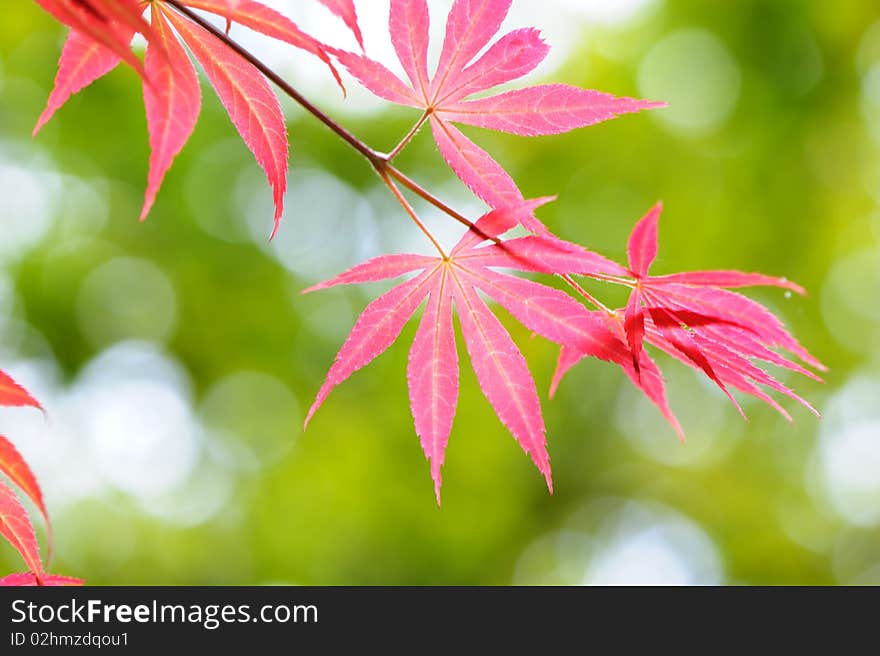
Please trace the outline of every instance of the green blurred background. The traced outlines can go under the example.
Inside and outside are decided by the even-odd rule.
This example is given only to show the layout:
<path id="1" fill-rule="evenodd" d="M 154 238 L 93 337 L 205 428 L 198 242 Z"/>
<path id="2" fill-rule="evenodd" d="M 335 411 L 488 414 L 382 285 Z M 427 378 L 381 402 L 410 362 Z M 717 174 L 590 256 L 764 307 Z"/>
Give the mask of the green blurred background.
<path id="1" fill-rule="evenodd" d="M 672 102 L 670 110 L 622 119 L 564 136 L 530 140 L 467 129 L 511 170 L 528 196 L 560 194 L 540 215 L 557 233 L 621 260 L 632 224 L 660 197 L 666 202 L 657 272 L 734 267 L 790 277 L 811 290 L 804 299 L 758 290 L 752 295 L 776 310 L 807 346 L 832 368 L 825 385 L 785 378 L 826 414 L 822 423 L 788 402 L 797 422 L 791 427 L 771 409 L 746 399 L 747 424 L 716 390 L 676 363 L 662 358 L 673 404 L 690 438 L 685 448 L 655 410 L 610 365 L 588 362 L 572 372 L 555 401 L 544 401 L 557 494 L 549 498 L 540 476 L 492 413 L 467 365 L 444 475 L 444 507 L 436 508 L 429 474 L 408 411 L 404 369 L 415 322 L 390 351 L 335 392 L 306 434 L 301 432 L 302 417 L 357 313 L 384 287 L 339 290 L 301 298 L 300 290 L 371 255 L 426 247 L 362 162 L 306 115 L 290 106 L 291 186 L 282 233 L 270 246 L 272 194 L 208 87 L 197 132 L 169 174 L 150 220 L 137 223 L 149 156 L 140 88 L 133 72 L 121 68 L 72 100 L 34 141 L 29 134 L 51 88 L 64 31 L 31 2 L 6 3 L 0 23 L 0 363 L 44 400 L 49 418 L 21 409 L 0 412 L 0 430 L 24 450 L 45 489 L 58 540 L 54 570 L 98 584 L 372 584 L 701 583 L 787 584 L 880 583 L 880 8 L 875 0 L 519 1 L 507 27 L 543 27 L 556 51 L 536 80 L 552 80 Z M 377 148 L 390 148 L 417 117 L 407 110 L 385 108 L 356 90 L 343 102 L 319 64 L 233 30 L 289 78 Z M 403 168 L 476 217 L 481 210 L 441 163 L 428 133 L 422 134 L 400 161 Z M 503 316 L 543 391 L 549 385 L 557 350 Z M 350 46 L 347 33 L 315 3 L 278 3 L 328 42 Z M 360 2 L 370 52 L 391 65 L 383 2 Z M 449 244 L 459 229 L 425 209 L 426 219 Z M 15 552 L 0 544 L 0 573 L 22 568 Z M 448 0 L 431 2 L 437 35 Z M 600 297 L 619 304 L 620 291 L 595 287 Z"/>

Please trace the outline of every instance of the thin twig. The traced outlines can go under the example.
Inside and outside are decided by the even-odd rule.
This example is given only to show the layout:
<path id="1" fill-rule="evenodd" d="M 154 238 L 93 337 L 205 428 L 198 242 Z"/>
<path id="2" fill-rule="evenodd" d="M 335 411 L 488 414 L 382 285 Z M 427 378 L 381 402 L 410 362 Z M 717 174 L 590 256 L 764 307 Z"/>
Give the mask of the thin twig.
<path id="1" fill-rule="evenodd" d="M 617 314 L 588 292 L 569 275 L 565 274 L 560 276 L 566 283 L 593 306 L 611 316 L 615 316 Z"/>
<path id="2" fill-rule="evenodd" d="M 392 162 L 406 147 L 416 135 L 431 115 L 431 111 L 425 111 L 420 119 L 400 142 L 385 158 L 388 163 Z"/>
<path id="3" fill-rule="evenodd" d="M 379 174 L 383 181 L 413 221 L 432 243 L 439 253 L 443 260 L 449 260 L 448 256 L 437 240 L 421 220 L 414 209 L 385 170 Z"/>

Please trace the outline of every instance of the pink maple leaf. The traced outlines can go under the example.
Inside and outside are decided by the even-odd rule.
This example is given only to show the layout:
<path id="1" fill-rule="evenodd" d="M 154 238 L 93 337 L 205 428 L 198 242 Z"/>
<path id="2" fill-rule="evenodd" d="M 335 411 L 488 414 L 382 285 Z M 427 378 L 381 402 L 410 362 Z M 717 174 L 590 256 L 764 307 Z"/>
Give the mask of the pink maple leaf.
<path id="1" fill-rule="evenodd" d="M 550 462 L 546 447 L 545 427 L 535 384 L 520 351 L 477 291 L 494 299 L 530 330 L 552 341 L 605 360 L 620 361 L 628 354 L 602 320 L 566 293 L 535 282 L 496 271 L 500 268 L 542 273 L 579 272 L 613 275 L 625 272 L 620 266 L 580 247 L 552 237 L 533 236 L 481 246 L 484 236 L 494 237 L 521 220 L 517 212 L 497 209 L 479 220 L 476 230 L 467 233 L 447 258 L 412 255 L 383 256 L 360 265 L 330 281 L 307 290 L 311 292 L 343 284 L 374 282 L 413 273 L 418 274 L 371 303 L 359 318 L 331 368 L 306 419 L 307 425 L 334 388 L 371 362 L 395 342 L 407 322 L 427 298 L 428 303 L 409 356 L 408 379 L 412 414 L 426 456 L 430 461 L 438 504 L 440 499 L 441 469 L 456 409 L 459 380 L 459 367 L 453 327 L 453 306 L 457 309 L 466 347 L 482 391 L 500 419 L 534 461 L 552 491 Z M 531 212 L 536 204 L 526 205 L 524 211 Z"/>
<path id="2" fill-rule="evenodd" d="M 636 385 L 653 400 L 681 435 L 681 428 L 666 403 L 662 377 L 657 366 L 644 350 L 644 343 L 651 344 L 710 378 L 742 412 L 729 388 L 762 399 L 791 421 L 791 416 L 766 392 L 766 388 L 792 398 L 818 415 L 810 404 L 759 366 L 759 362 L 767 363 L 819 380 L 816 375 L 779 351 L 788 351 L 813 368 L 824 371 L 825 367 L 790 334 L 779 319 L 764 306 L 729 289 L 756 286 L 771 286 L 802 294 L 805 290 L 788 280 L 760 274 L 735 271 L 702 271 L 656 276 L 650 275 L 650 268 L 658 254 L 658 225 L 662 207 L 659 203 L 633 228 L 628 247 L 629 270 L 625 275 L 587 274 L 600 279 L 628 286 L 632 291 L 626 308 L 605 316 L 608 325 L 627 346 L 630 358 L 620 364 Z M 554 389 L 562 378 L 584 355 L 572 349 L 564 349 L 554 379 Z"/>
<path id="3" fill-rule="evenodd" d="M 445 160 L 463 182 L 492 208 L 515 207 L 523 203 L 523 197 L 514 181 L 492 157 L 458 130 L 452 123 L 459 123 L 528 136 L 557 134 L 604 121 L 623 114 L 659 107 L 661 103 L 625 98 L 563 84 L 541 85 L 468 101 L 473 95 L 517 79 L 532 71 L 548 55 L 549 49 L 536 29 L 520 29 L 507 34 L 476 58 L 497 33 L 509 11 L 513 0 L 455 0 L 447 19 L 445 40 L 437 69 L 431 77 L 428 72 L 429 16 L 426 0 L 391 0 L 390 25 L 391 40 L 408 79 L 407 84 L 380 63 L 361 55 L 334 50 L 340 62 L 367 88 L 378 96 L 395 103 L 422 109 L 430 121 L 434 138 Z M 534 217 L 527 217 L 533 230 L 540 227 Z"/>

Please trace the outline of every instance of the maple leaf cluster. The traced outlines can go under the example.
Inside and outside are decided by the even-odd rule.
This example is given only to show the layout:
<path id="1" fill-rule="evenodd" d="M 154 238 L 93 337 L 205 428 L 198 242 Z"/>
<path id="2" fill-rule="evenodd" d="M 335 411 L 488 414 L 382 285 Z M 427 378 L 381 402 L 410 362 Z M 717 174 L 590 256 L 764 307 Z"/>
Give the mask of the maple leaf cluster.
<path id="1" fill-rule="evenodd" d="M 549 53 L 537 29 L 514 30 L 490 45 L 512 5 L 512 0 L 455 0 L 447 20 L 446 35 L 436 72 L 428 73 L 429 12 L 425 0 L 391 0 L 390 35 L 409 85 L 383 65 L 361 54 L 333 51 L 339 61 L 369 90 L 388 101 L 422 110 L 444 161 L 472 191 L 492 208 L 446 257 L 388 256 L 371 261 L 309 291 L 341 284 L 372 282 L 415 272 L 419 275 L 386 293 L 364 311 L 335 360 L 306 423 L 335 387 L 390 346 L 425 298 L 428 304 L 411 349 L 407 375 L 412 413 L 440 500 L 441 470 L 457 404 L 459 371 L 452 316 L 456 307 L 467 349 L 481 389 L 499 417 L 538 467 L 552 493 L 550 461 L 546 446 L 545 427 L 535 383 L 518 348 L 478 293 L 491 297 L 531 331 L 563 347 L 550 394 L 554 393 L 565 374 L 585 356 L 617 364 L 655 405 L 683 439 L 685 434 L 668 404 L 662 373 L 643 347 L 647 342 L 706 375 L 741 409 L 729 388 L 763 399 L 791 420 L 790 416 L 764 389 L 779 392 L 815 410 L 805 401 L 755 363 L 764 361 L 817 379 L 813 373 L 772 349 L 783 348 L 814 368 L 823 368 L 765 307 L 727 289 L 763 285 L 804 293 L 800 287 L 779 278 L 731 271 L 711 271 L 652 277 L 647 271 L 657 255 L 659 204 L 635 228 L 630 241 L 628 268 L 556 237 L 533 214 L 539 203 L 525 201 L 516 183 L 498 162 L 454 127 L 453 122 L 525 136 L 559 134 L 634 112 L 662 107 L 663 103 L 621 97 L 559 84 L 542 85 L 469 99 L 531 72 Z M 626 309 L 589 311 L 585 305 L 555 288 L 499 272 L 499 268 L 562 276 L 594 303 L 570 276 L 578 275 L 629 287 L 633 291 Z M 500 237 L 518 223 L 533 233 L 530 237 L 504 241 Z"/>
<path id="2" fill-rule="evenodd" d="M 72 585 L 82 585 L 82 580 L 48 574 L 44 571 L 34 527 L 27 512 L 10 485 L 0 479 L 0 533 L 22 557 L 29 571 L 0 578 L 0 586 L 43 585 L 51 586 Z M 33 473 L 21 454 L 7 438 L 0 436 L 0 472 L 34 504 L 43 517 L 47 525 L 50 553 L 52 540 L 51 525 L 41 490 Z M 30 407 L 42 410 L 41 406 L 28 392 L 5 373 L 0 370 L 0 406 L 13 407 Z"/>
<path id="3" fill-rule="evenodd" d="M 823 365 L 804 349 L 768 309 L 731 289 L 767 285 L 802 294 L 802 288 L 782 278 L 732 271 L 708 271 L 656 276 L 649 273 L 658 251 L 659 204 L 637 224 L 630 239 L 626 266 L 555 236 L 534 214 L 543 201 L 527 201 L 503 166 L 455 126 L 464 125 L 531 137 L 563 133 L 628 114 L 663 107 L 663 103 L 617 96 L 563 84 L 544 84 L 492 94 L 492 90 L 531 74 L 550 51 L 536 28 L 517 29 L 495 40 L 513 0 L 453 0 L 446 22 L 445 36 L 436 69 L 428 70 L 430 18 L 426 0 L 390 0 L 389 35 L 406 80 L 366 55 L 352 0 L 319 0 L 342 19 L 356 38 L 362 52 L 348 52 L 317 41 L 280 13 L 252 0 L 155 0 L 149 4 L 149 22 L 139 0 L 35 0 L 71 30 L 63 50 L 55 86 L 37 130 L 75 93 L 124 61 L 141 75 L 152 152 L 142 218 L 149 212 L 166 172 L 194 129 L 201 106 L 199 82 L 188 52 L 199 62 L 238 131 L 266 174 L 275 194 L 275 230 L 283 210 L 289 145 L 283 114 L 263 72 L 233 41 L 207 29 L 190 10 L 204 11 L 314 54 L 339 80 L 334 61 L 379 98 L 420 111 L 420 118 L 399 147 L 384 157 L 340 129 L 336 132 L 366 156 L 407 212 L 438 248 L 438 257 L 386 254 L 307 291 L 409 276 L 407 280 L 369 305 L 356 323 L 331 368 L 308 415 L 307 424 L 333 389 L 389 348 L 418 309 L 427 304 L 410 352 L 407 374 L 412 414 L 440 501 L 441 472 L 458 402 L 460 365 L 454 327 L 455 311 L 480 388 L 500 419 L 532 459 L 552 491 L 551 470 L 540 398 L 524 357 L 481 294 L 493 299 L 528 329 L 562 347 L 551 396 L 569 370 L 587 356 L 618 365 L 683 438 L 684 433 L 668 403 L 662 373 L 645 346 L 663 351 L 712 380 L 739 407 L 733 391 L 760 398 L 791 419 L 769 392 L 787 396 L 814 411 L 808 403 L 762 367 L 769 364 L 814 378 Z M 392 161 L 423 126 L 428 124 L 442 158 L 461 181 L 488 206 L 488 213 L 472 224 L 393 168 Z M 433 239 L 393 181 L 397 180 L 469 228 L 449 255 Z M 610 308 L 584 290 L 576 275 L 629 288 L 632 292 L 625 308 Z M 511 274 L 510 270 L 561 277 L 575 294 Z M 130 43 L 136 32 L 148 41 L 143 62 L 131 52 Z M 526 229 L 528 237 L 505 238 L 516 225 Z"/>

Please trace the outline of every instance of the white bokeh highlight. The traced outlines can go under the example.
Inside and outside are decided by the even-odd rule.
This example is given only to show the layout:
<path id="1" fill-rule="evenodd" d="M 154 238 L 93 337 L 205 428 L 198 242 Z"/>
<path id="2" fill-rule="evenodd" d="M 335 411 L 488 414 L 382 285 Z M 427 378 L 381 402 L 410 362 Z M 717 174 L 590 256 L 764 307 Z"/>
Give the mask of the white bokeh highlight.
<path id="1" fill-rule="evenodd" d="M 880 406 L 876 403 L 880 396 L 880 375 L 867 373 L 854 376 L 827 405 L 821 435 L 814 457 L 815 466 L 818 470 L 818 485 L 812 484 L 814 494 L 819 494 L 824 502 L 830 505 L 839 516 L 850 524 L 867 527 L 880 525 Z"/>
<path id="2" fill-rule="evenodd" d="M 514 584 L 609 585 L 719 585 L 725 582 L 724 565 L 719 551 L 714 542 L 697 523 L 676 510 L 657 502 L 622 499 L 601 499 L 591 503 L 573 516 L 564 529 L 543 538 L 528 548 L 521 558 L 514 577 Z"/>

